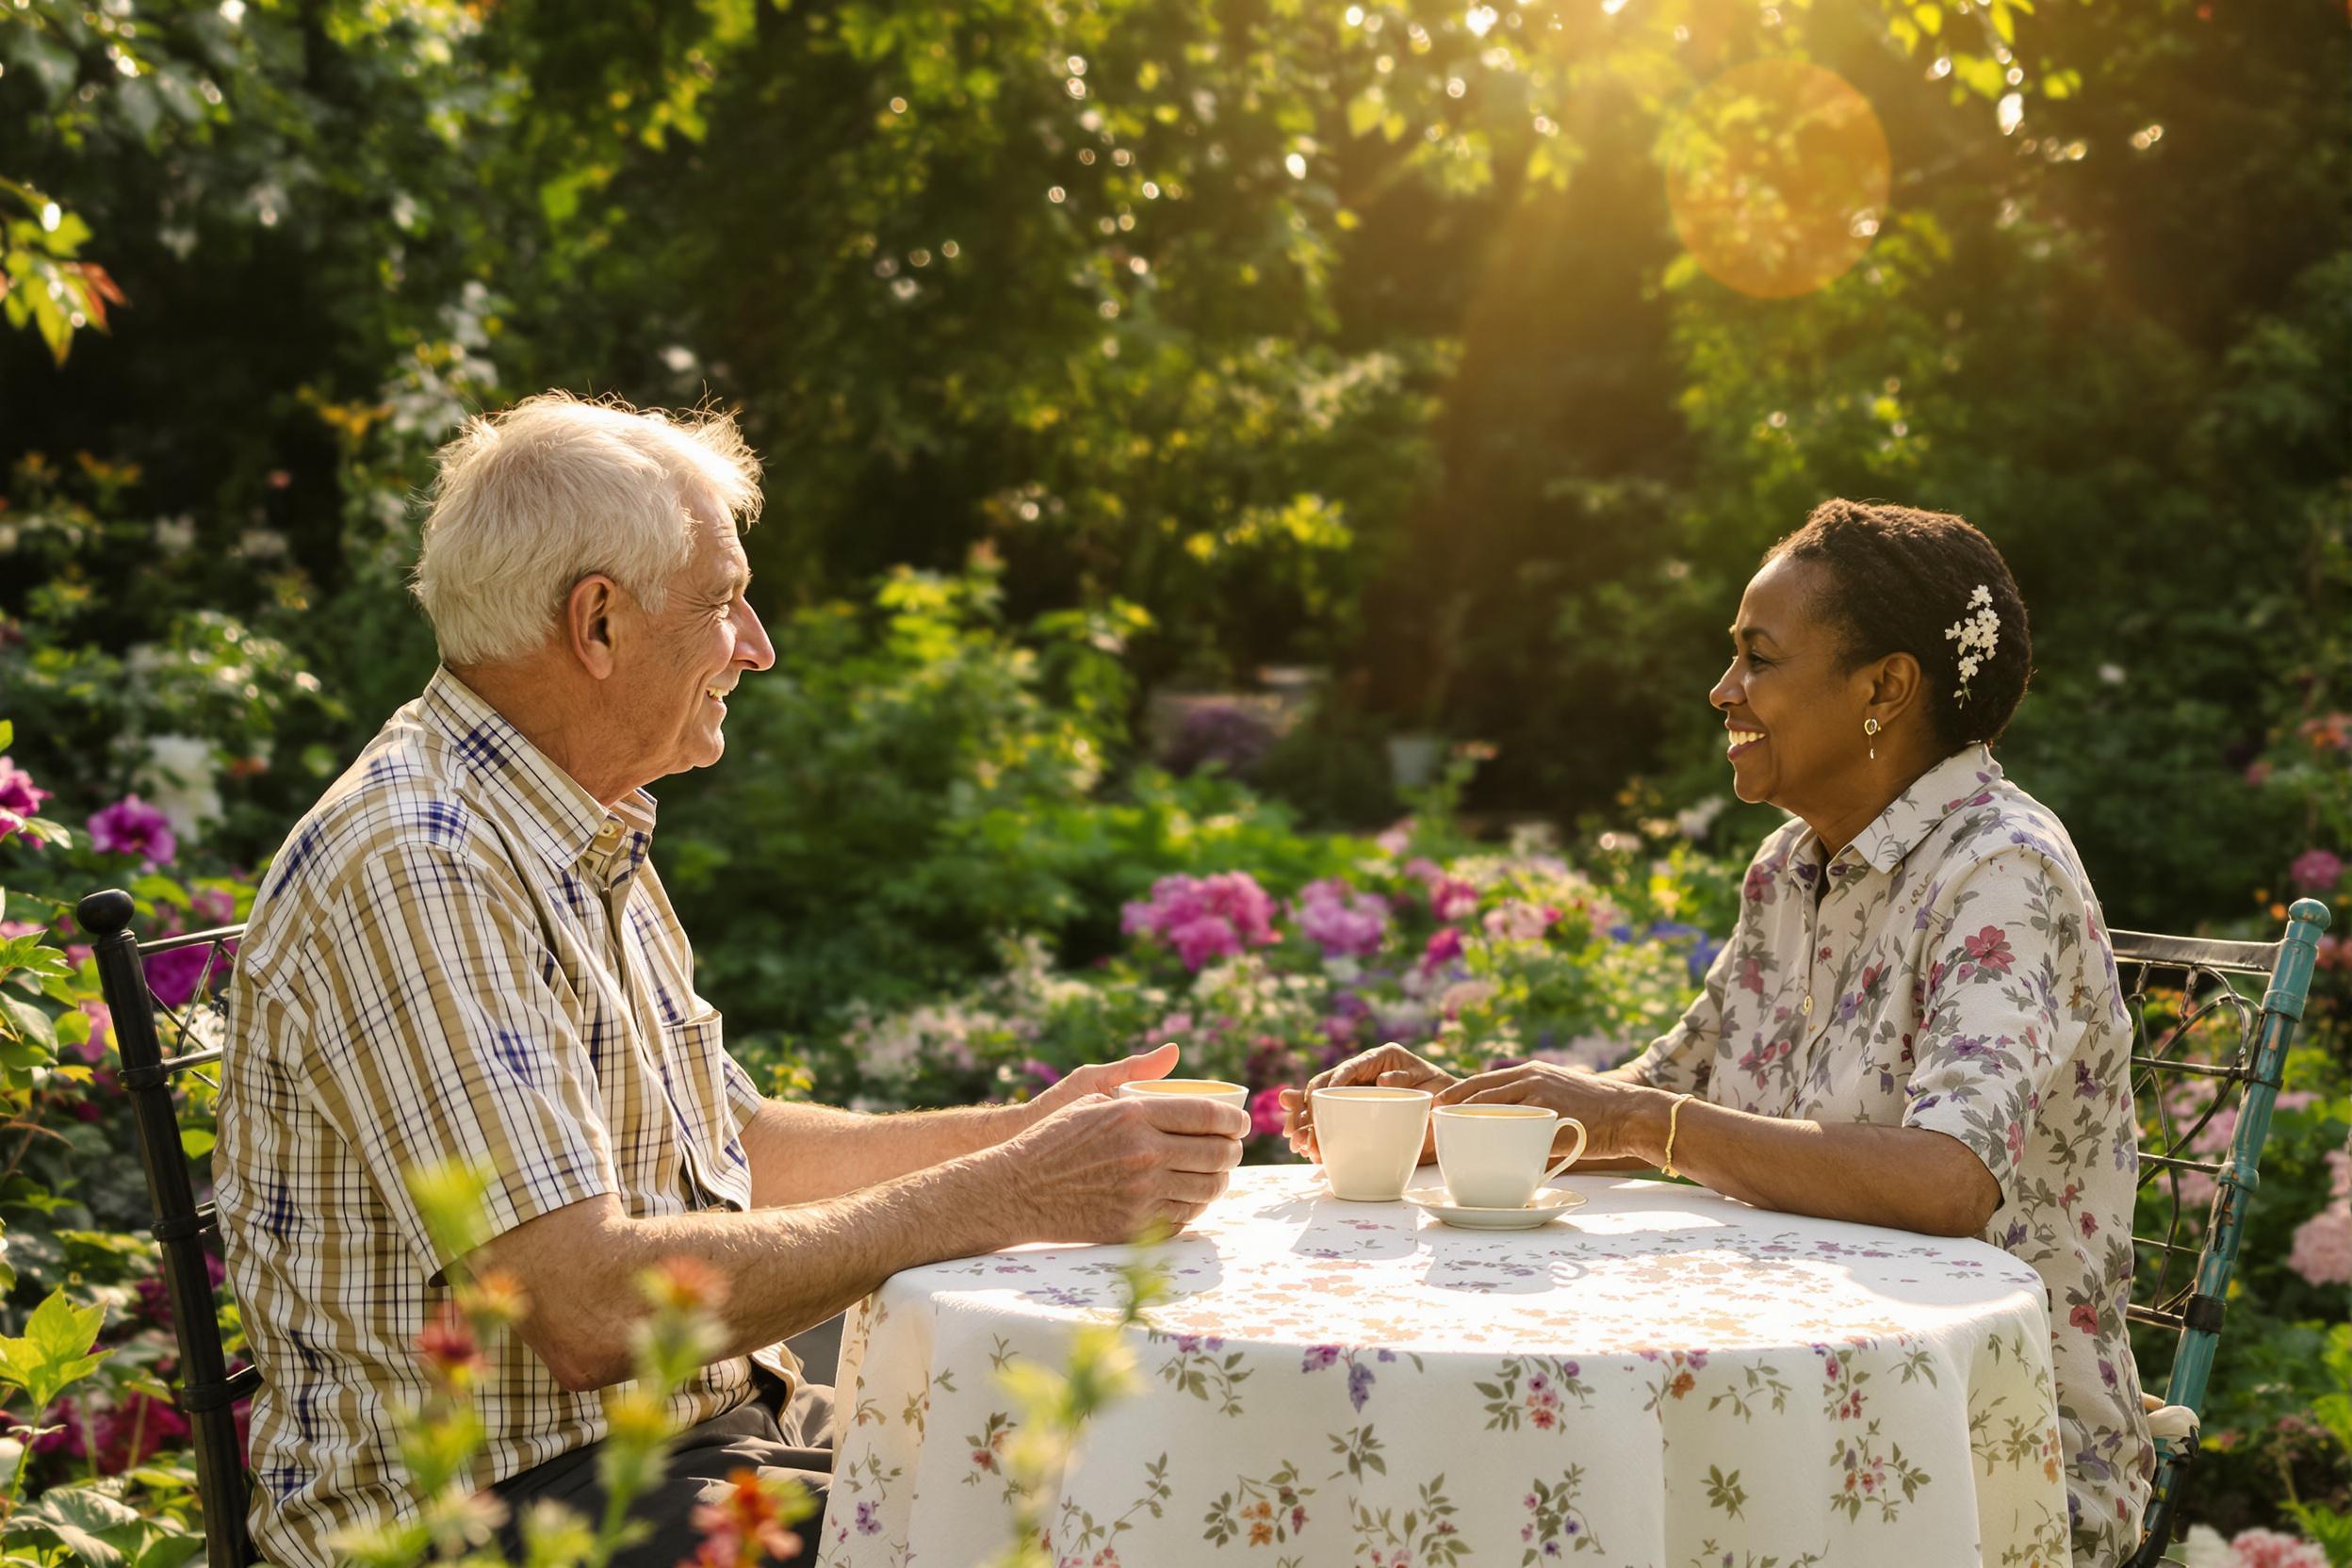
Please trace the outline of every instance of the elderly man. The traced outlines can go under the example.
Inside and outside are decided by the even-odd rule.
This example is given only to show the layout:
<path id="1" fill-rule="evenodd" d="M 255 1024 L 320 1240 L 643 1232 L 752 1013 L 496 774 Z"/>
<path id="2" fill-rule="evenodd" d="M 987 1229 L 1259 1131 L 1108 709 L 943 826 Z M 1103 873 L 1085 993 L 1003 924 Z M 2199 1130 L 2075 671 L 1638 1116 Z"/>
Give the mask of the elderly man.
<path id="1" fill-rule="evenodd" d="M 253 1411 L 253 1536 L 264 1556 L 289 1568 L 330 1563 L 338 1533 L 413 1511 L 394 1421 L 426 1392 L 415 1339 L 447 1298 L 444 1256 L 403 1184 L 403 1172 L 451 1160 L 489 1169 L 489 1243 L 464 1262 L 516 1275 L 531 1303 L 517 1342 L 493 1347 L 476 1387 L 487 1438 L 482 1473 L 514 1509 L 547 1497 L 600 1512 L 594 1460 L 605 1425 L 599 1389 L 629 1377 L 638 1277 L 659 1259 L 694 1258 L 723 1280 L 724 1350 L 675 1399 L 682 1438 L 667 1481 L 639 1501 L 653 1535 L 618 1562 L 669 1568 L 693 1550 L 692 1511 L 740 1465 L 799 1473 L 821 1495 L 829 1463 L 830 1391 L 807 1385 L 779 1346 L 907 1266 L 1034 1240 L 1116 1241 L 1157 1220 L 1186 1223 L 1223 1189 L 1248 1119 L 1205 1100 L 1105 1098 L 1120 1082 L 1168 1071 L 1174 1051 L 1080 1070 L 1030 1103 L 882 1118 L 766 1100 L 723 1051 L 721 1018 L 694 991 L 692 953 L 651 865 L 655 778 L 719 760 L 729 694 L 774 660 L 737 533 L 759 511 L 759 465 L 726 416 L 646 414 L 550 394 L 473 423 L 444 452 L 416 580 L 444 662 L 296 828 L 268 874 L 237 969 L 215 1176 L 233 1282 L 265 1384 Z"/>

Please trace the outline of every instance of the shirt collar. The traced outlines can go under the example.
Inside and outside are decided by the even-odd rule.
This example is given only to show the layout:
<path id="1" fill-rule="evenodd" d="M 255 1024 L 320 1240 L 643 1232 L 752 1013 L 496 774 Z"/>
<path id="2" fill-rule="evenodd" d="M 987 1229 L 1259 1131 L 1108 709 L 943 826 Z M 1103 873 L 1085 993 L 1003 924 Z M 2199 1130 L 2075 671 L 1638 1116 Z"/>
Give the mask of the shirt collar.
<path id="1" fill-rule="evenodd" d="M 448 742 L 457 761 L 476 781 L 509 804 L 532 844 L 559 870 L 580 869 L 608 888 L 631 876 L 648 856 L 656 813 L 655 796 L 641 787 L 608 809 L 446 666 L 438 668 L 422 694 L 421 709 L 426 723 Z"/>
<path id="2" fill-rule="evenodd" d="M 1889 873 L 1955 810 L 1989 800 L 1989 788 L 2003 776 L 2001 766 L 1980 742 L 1952 754 L 1919 777 L 1829 862 L 1831 876 L 1854 874 L 1842 867 L 1866 865 L 1881 874 Z M 1791 879 L 1808 883 L 1821 859 L 1820 837 L 1809 830 L 1786 864 Z M 1808 874 L 1799 876 L 1799 866 Z"/>

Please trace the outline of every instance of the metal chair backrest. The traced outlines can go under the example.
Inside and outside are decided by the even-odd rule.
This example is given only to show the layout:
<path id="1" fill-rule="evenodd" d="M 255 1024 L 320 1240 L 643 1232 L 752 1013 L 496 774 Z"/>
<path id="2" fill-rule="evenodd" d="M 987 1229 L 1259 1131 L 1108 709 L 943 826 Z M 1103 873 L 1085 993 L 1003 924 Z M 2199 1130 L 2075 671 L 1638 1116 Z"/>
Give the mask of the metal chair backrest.
<path id="1" fill-rule="evenodd" d="M 232 1407 L 261 1385 L 256 1366 L 228 1373 L 205 1251 L 219 1241 L 214 1208 L 198 1204 L 173 1102 L 172 1079 L 219 1064 L 224 1029 L 220 993 L 243 928 L 233 926 L 139 943 L 129 931 L 136 906 L 129 893 L 106 890 L 81 899 L 75 916 L 93 942 L 102 990 L 109 1012 L 151 1201 L 179 1355 L 174 1399 L 191 1426 L 209 1568 L 244 1568 L 255 1560 L 246 1527 L 250 1482 Z M 150 986 L 144 959 L 167 953 L 200 948 L 204 952 L 190 996 L 175 1005 L 164 1003 Z M 167 1033 L 176 1054 L 163 1054 Z"/>
<path id="2" fill-rule="evenodd" d="M 2109 932 L 2133 1028 L 2132 1089 L 2143 1135 L 2140 1214 L 2162 1216 L 2162 1236 L 2133 1234 L 2136 1263 L 2129 1319 L 2178 1332 L 2164 1399 L 2200 1414 L 2224 1317 L 2226 1298 L 2290 1045 L 2306 1008 L 2319 938 L 2330 922 L 2327 906 L 2306 898 L 2292 906 L 2282 940 L 2273 943 L 2218 941 L 2117 930 Z M 2148 1568 L 2163 1559 L 2197 1441 L 2160 1440 L 2157 1471 L 2133 1568 Z M 2221 1158 L 2199 1157 L 2198 1144 L 2213 1141 L 2208 1131 L 2228 1113 L 2229 1150 Z M 2267 982 L 2258 1003 L 2237 981 L 2254 976 Z"/>

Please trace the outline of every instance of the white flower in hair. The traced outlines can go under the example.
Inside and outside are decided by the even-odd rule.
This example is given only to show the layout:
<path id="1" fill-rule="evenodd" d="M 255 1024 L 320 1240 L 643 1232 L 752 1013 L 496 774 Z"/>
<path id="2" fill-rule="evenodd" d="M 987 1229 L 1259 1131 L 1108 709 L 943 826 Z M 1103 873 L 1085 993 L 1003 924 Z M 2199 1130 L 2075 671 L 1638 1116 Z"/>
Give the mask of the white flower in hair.
<path id="1" fill-rule="evenodd" d="M 1968 606 L 1973 612 L 1946 629 L 1946 639 L 1959 642 L 1961 653 L 1957 665 L 1962 683 L 1954 693 L 1956 701 L 1969 700 L 1968 680 L 1996 651 L 2001 618 L 1992 607 L 1989 585 L 1980 584 L 1972 592 Z"/>

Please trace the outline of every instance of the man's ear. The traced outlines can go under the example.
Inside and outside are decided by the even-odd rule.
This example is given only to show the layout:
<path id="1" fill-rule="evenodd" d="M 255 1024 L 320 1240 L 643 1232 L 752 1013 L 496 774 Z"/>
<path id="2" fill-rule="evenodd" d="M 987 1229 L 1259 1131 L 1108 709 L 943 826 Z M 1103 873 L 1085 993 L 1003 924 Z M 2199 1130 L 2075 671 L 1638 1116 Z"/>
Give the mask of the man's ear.
<path id="1" fill-rule="evenodd" d="M 615 670 L 615 628 L 620 596 L 616 582 L 599 572 L 581 579 L 571 590 L 565 602 L 564 631 L 567 648 L 580 666 L 595 679 L 608 679 Z"/>

